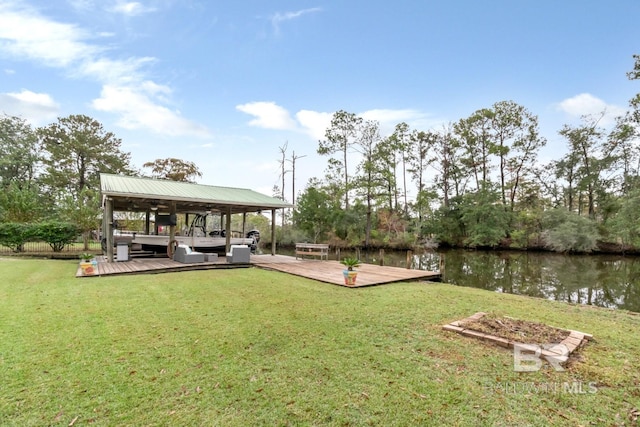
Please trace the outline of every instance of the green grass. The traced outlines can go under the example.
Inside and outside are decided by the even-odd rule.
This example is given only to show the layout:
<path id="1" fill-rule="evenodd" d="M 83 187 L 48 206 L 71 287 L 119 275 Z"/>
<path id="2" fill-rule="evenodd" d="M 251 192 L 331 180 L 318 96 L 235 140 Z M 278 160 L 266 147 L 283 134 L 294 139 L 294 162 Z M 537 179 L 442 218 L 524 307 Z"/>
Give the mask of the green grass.
<path id="1" fill-rule="evenodd" d="M 625 312 L 583 307 L 442 284 L 405 283 L 362 289 L 348 289 L 258 269 L 243 269 L 97 278 L 74 278 L 78 262 L 0 258 L 0 425 L 218 425 L 222 426 L 273 425 L 334 425 L 338 426 L 395 425 L 518 425 L 635 425 L 627 419 L 631 409 L 640 407 L 640 355 L 638 343 L 640 316 Z M 513 352 L 442 330 L 441 325 L 481 310 L 593 333 L 596 339 L 581 350 L 581 360 L 564 372 L 545 369 L 535 373 L 513 372 Z M 562 383 L 582 382 L 582 393 L 562 392 Z M 531 384 L 561 387 L 557 392 L 526 389 Z"/>

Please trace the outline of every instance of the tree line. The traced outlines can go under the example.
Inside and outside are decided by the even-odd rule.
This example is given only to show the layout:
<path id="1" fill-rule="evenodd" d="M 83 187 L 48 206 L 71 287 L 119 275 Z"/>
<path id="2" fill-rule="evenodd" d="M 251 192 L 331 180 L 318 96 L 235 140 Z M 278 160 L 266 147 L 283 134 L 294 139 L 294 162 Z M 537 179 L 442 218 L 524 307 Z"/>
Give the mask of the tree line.
<path id="1" fill-rule="evenodd" d="M 131 164 L 130 154 L 121 150 L 122 141 L 111 132 L 106 131 L 99 122 L 85 115 L 72 115 L 58 119 L 56 123 L 34 129 L 22 118 L 6 115 L 0 118 L 0 234 L 0 243 L 19 251 L 22 246 L 20 242 L 31 237 L 43 236 L 42 232 L 28 232 L 24 230 L 41 230 L 42 227 L 23 227 L 18 224 L 46 224 L 52 230 L 51 223 L 72 225 L 75 232 L 82 235 L 86 247 L 90 238 L 99 227 L 102 213 L 101 208 L 99 174 L 106 173 L 154 177 L 189 182 L 202 175 L 194 163 L 173 158 L 159 159 L 145 163 L 142 168 L 150 169 L 148 173 L 135 169 Z M 60 235 L 67 243 L 75 236 L 68 225 Z M 53 250 L 61 250 L 59 237 L 47 236 L 54 243 Z"/>
<path id="2" fill-rule="evenodd" d="M 630 109 L 608 129 L 601 125 L 605 112 L 595 116 L 584 116 L 578 125 L 564 125 L 558 132 L 566 144 L 567 152 L 559 158 L 543 163 L 537 159 L 547 140 L 540 134 L 537 116 L 513 101 L 502 101 L 476 111 L 469 116 L 435 130 L 410 129 L 406 123 L 399 123 L 391 135 L 382 138 L 379 123 L 346 111 L 339 111 L 334 114 L 324 139 L 318 142 L 317 153 L 328 157 L 325 177 L 312 179 L 297 199 L 297 205 L 292 217 L 294 228 L 304 231 L 311 241 L 325 241 L 344 246 L 386 246 L 411 247 L 436 244 L 477 248 L 482 247 L 542 248 L 558 251 L 589 252 L 610 243 L 622 248 L 640 246 L 640 180 L 640 147 L 638 143 L 638 126 L 640 122 L 640 94 L 630 101 Z M 640 56 L 634 56 L 636 66 L 627 76 L 633 80 L 640 78 Z"/>
<path id="3" fill-rule="evenodd" d="M 296 206 L 290 218 L 282 222 L 279 241 L 323 241 L 337 246 L 380 247 L 408 247 L 440 245 L 474 247 L 544 248 L 559 251 L 591 251 L 608 243 L 624 247 L 640 247 L 640 148 L 637 141 L 640 121 L 640 93 L 630 100 L 630 109 L 608 129 L 601 125 L 602 115 L 584 117 L 579 125 L 565 125 L 558 131 L 568 147 L 565 155 L 543 164 L 537 158 L 546 141 L 539 133 L 537 116 L 513 101 L 500 101 L 467 117 L 432 130 L 411 129 L 406 123 L 399 123 L 390 136 L 381 136 L 380 124 L 346 111 L 336 111 L 316 151 L 327 158 L 326 176 L 312 179 L 298 195 L 291 185 Z M 148 174 L 131 166 L 130 154 L 122 151 L 121 140 L 95 120 L 85 115 L 72 115 L 35 130 L 24 119 L 8 116 L 0 118 L 0 223 L 35 223 L 51 220 L 72 223 L 83 233 L 85 244 L 100 222 L 99 172 L 191 181 L 202 175 L 195 164 L 171 157 L 145 163 Z M 295 174 L 296 154 L 286 159 L 287 144 L 280 148 L 282 188 L 276 194 L 285 198 L 285 173 Z M 635 67 L 627 76 L 632 80 L 640 79 L 640 56 L 634 55 Z"/>

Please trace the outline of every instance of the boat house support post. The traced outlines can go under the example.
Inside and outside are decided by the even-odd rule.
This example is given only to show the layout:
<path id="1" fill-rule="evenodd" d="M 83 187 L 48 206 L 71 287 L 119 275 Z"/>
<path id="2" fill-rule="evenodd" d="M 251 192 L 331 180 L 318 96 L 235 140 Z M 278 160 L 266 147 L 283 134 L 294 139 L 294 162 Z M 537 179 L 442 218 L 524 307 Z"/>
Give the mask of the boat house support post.
<path id="1" fill-rule="evenodd" d="M 149 235 L 150 233 L 150 211 L 147 209 L 145 213 L 145 218 L 144 233 L 145 235 Z"/>
<path id="2" fill-rule="evenodd" d="M 170 245 L 173 240 L 175 240 L 176 233 L 175 232 L 176 226 L 172 224 L 172 225 L 169 226 L 169 239 Z M 170 205 L 170 215 L 175 217 L 176 213 L 176 204 L 177 203 L 173 202 Z"/>
<path id="3" fill-rule="evenodd" d="M 271 212 L 272 221 L 271 230 L 271 255 L 275 257 L 276 249 L 276 209 L 272 209 Z"/>
<path id="4" fill-rule="evenodd" d="M 247 213 L 245 212 L 243 212 L 242 227 L 242 236 L 243 238 L 246 237 L 246 223 Z"/>
<path id="5" fill-rule="evenodd" d="M 227 211 L 225 217 L 225 240 L 226 238 L 225 245 L 226 249 L 225 253 L 229 253 L 231 249 L 230 247 L 231 237 L 231 206 L 227 206 Z"/>
<path id="6" fill-rule="evenodd" d="M 113 199 L 107 196 L 105 204 L 105 212 L 104 214 L 106 218 L 105 224 L 106 228 L 102 231 L 106 239 L 106 250 L 107 262 L 114 262 L 114 251 L 113 220 Z"/>

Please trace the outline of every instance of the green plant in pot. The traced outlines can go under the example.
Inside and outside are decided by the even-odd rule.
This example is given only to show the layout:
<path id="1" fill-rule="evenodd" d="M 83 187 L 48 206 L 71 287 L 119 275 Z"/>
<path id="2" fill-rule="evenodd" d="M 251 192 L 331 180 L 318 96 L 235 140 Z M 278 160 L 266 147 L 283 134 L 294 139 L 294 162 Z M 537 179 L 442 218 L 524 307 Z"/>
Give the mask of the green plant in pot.
<path id="1" fill-rule="evenodd" d="M 83 253 L 81 254 L 80 255 L 80 259 L 85 262 L 89 262 L 96 257 L 94 256 L 96 255 L 89 253 Z"/>
<path id="2" fill-rule="evenodd" d="M 356 284 L 357 271 L 353 269 L 361 265 L 360 259 L 355 258 L 347 257 L 342 259 L 341 264 L 347 267 L 343 272 L 344 279 L 345 281 L 345 285 L 352 286 Z"/>
<path id="3" fill-rule="evenodd" d="M 94 274 L 96 265 L 95 259 L 95 255 L 88 253 L 82 253 L 80 256 L 81 261 L 80 262 L 80 266 L 84 275 L 90 275 Z"/>

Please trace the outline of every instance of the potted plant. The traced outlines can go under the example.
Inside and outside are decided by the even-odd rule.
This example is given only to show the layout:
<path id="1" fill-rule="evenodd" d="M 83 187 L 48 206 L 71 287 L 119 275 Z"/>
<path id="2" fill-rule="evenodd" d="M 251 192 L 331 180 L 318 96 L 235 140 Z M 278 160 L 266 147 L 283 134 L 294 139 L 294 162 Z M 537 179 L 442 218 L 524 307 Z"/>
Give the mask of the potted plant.
<path id="1" fill-rule="evenodd" d="M 93 254 L 89 253 L 82 253 L 80 256 L 81 261 L 80 262 L 80 266 L 84 275 L 90 275 L 94 274 L 94 268 L 97 263 Z"/>
<path id="2" fill-rule="evenodd" d="M 80 259 L 86 262 L 90 262 L 95 257 L 93 254 L 89 253 L 84 253 L 80 254 Z"/>
<path id="3" fill-rule="evenodd" d="M 344 279 L 345 281 L 345 285 L 352 286 L 356 284 L 357 271 L 353 268 L 359 267 L 362 263 L 356 258 L 347 257 L 342 259 L 341 264 L 347 267 L 343 272 Z"/>

